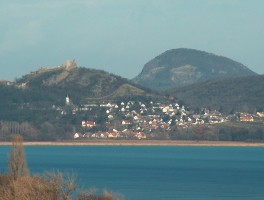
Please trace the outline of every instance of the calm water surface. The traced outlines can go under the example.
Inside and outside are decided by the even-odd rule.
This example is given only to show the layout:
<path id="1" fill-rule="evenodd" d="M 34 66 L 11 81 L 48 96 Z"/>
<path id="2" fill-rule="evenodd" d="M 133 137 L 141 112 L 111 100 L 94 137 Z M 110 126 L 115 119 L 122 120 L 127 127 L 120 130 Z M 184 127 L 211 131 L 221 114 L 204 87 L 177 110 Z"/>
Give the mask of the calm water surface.
<path id="1" fill-rule="evenodd" d="M 112 146 L 74 146 L 70 147 L 54 146 L 30 146 L 25 148 L 28 163 L 31 173 L 41 173 L 47 171 L 58 170 L 75 174 L 78 178 L 78 183 L 84 187 L 94 187 L 102 189 L 106 188 L 110 190 L 124 194 L 127 199 L 135 200 L 146 199 L 156 200 L 173 199 L 186 199 L 213 200 L 217 199 L 232 200 L 264 200 L 264 148 L 252 147 L 164 147 L 156 146 L 152 147 Z M 0 146 L 0 171 L 6 171 L 6 159 L 10 147 Z"/>

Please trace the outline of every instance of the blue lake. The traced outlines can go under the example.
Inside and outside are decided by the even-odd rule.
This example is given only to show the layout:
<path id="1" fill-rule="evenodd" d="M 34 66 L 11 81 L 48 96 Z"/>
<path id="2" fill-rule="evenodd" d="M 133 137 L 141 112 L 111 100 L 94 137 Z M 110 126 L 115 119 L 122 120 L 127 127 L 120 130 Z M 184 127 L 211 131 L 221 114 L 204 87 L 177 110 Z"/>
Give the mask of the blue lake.
<path id="1" fill-rule="evenodd" d="M 95 187 L 101 189 L 105 188 L 112 191 L 122 193 L 128 199 L 134 200 L 147 199 L 155 200 L 174 199 L 188 199 L 213 200 L 218 199 L 247 200 L 264 199 L 264 148 L 258 147 L 179 147 L 171 146 L 167 147 L 157 146 L 136 146 L 41 146 L 27 146 L 25 148 L 28 165 L 31 173 L 42 173 L 46 171 L 58 170 L 62 172 L 72 173 L 77 176 L 77 182 L 84 188 L 90 188 Z M 0 146 L 0 169 L 2 172 L 7 170 L 7 157 L 10 147 L 6 146 Z"/>

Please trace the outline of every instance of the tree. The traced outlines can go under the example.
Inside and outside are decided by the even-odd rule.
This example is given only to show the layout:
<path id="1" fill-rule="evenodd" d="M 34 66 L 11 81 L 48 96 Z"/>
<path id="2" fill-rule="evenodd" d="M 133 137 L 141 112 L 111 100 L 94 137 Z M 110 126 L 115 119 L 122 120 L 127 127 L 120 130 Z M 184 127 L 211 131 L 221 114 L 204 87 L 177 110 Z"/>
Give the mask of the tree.
<path id="1" fill-rule="evenodd" d="M 8 167 L 9 173 L 8 173 L 12 179 L 16 180 L 20 177 L 22 176 L 26 176 L 28 174 L 27 163 L 25 159 L 25 156 L 23 144 L 23 139 L 21 135 L 15 134 L 16 135 L 12 135 L 12 144 L 10 153 L 8 157 Z"/>
<path id="2" fill-rule="evenodd" d="M 24 152 L 22 136 L 18 135 L 12 135 L 12 144 L 8 160 L 9 173 L 7 175 L 3 174 L 0 174 L 0 200 L 8 200 L 12 199 L 19 200 L 74 200 L 74 199 L 79 200 L 122 200 L 124 199 L 122 195 L 108 192 L 106 191 L 101 195 L 95 194 L 88 192 L 77 192 L 77 188 L 75 184 L 75 179 L 73 176 L 67 175 L 66 176 L 59 172 L 57 173 L 54 172 L 48 173 L 44 176 L 37 175 L 29 176 L 28 173 Z"/>

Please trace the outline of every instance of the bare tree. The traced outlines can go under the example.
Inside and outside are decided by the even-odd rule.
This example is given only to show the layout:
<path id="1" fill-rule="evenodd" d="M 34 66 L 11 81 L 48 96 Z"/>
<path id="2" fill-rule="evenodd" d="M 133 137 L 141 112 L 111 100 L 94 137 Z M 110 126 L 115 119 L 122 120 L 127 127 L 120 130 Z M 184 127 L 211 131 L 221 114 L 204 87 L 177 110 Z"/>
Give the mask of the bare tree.
<path id="1" fill-rule="evenodd" d="M 0 174 L 0 200 L 11 200 L 9 199 L 19 200 L 76 200 L 124 200 L 123 196 L 112 192 L 104 191 L 103 194 L 99 195 L 94 192 L 78 192 L 75 182 L 75 177 L 71 175 L 66 175 L 60 172 L 49 172 L 44 176 L 29 176 L 28 173 L 27 166 L 24 153 L 23 142 L 21 135 L 12 135 L 12 144 L 8 160 L 9 173 L 5 175 Z"/>
<path id="2" fill-rule="evenodd" d="M 16 135 L 12 135 L 12 144 L 10 153 L 8 157 L 8 165 L 9 175 L 15 180 L 20 177 L 23 176 L 28 175 L 27 163 L 25 157 L 24 149 L 23 144 L 23 139 L 21 135 L 15 134 Z"/>

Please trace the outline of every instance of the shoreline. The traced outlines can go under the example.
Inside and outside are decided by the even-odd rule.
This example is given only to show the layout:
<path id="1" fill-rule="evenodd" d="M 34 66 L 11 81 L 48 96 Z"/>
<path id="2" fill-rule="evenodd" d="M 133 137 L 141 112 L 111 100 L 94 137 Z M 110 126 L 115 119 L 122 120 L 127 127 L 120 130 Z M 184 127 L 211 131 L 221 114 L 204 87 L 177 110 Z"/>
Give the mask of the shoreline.
<path id="1" fill-rule="evenodd" d="M 88 141 L 35 141 L 29 142 L 24 140 L 23 145 L 26 146 L 210 146 L 229 147 L 227 146 L 234 147 L 264 147 L 264 143 L 258 142 L 244 142 L 222 141 L 201 141 L 171 140 L 92 140 Z M 0 142 L 1 147 L 2 146 L 7 146 L 11 145 L 11 142 Z"/>

